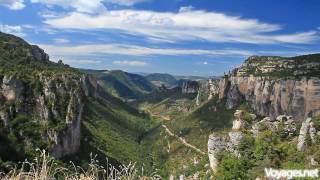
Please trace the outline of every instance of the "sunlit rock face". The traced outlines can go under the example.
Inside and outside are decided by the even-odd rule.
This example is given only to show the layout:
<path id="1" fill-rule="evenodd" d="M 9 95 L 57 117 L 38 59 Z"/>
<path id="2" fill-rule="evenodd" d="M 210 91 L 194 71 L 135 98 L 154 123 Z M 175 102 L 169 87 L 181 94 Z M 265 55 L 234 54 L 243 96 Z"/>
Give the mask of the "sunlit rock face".
<path id="1" fill-rule="evenodd" d="M 320 135 L 320 131 L 317 130 L 314 123 L 312 118 L 308 118 L 304 121 L 303 121 L 301 126 L 298 139 L 297 148 L 300 151 L 305 150 L 308 146 L 314 143 L 316 143 L 317 137 L 318 139 Z"/>
<path id="2" fill-rule="evenodd" d="M 267 116 L 273 119 L 282 114 L 292 115 L 294 120 L 302 120 L 307 117 L 313 117 L 320 114 L 320 80 L 319 76 L 320 72 L 319 63 L 310 63 L 304 62 L 299 65 L 294 65 L 295 60 L 289 60 L 285 61 L 270 59 L 270 58 L 266 60 L 266 65 L 254 59 L 258 57 L 251 57 L 239 68 L 234 70 L 227 76 L 221 79 L 219 83 L 219 98 L 221 99 L 226 98 L 226 108 L 230 109 L 235 107 L 240 103 L 244 101 L 248 103 L 250 107 L 254 110 L 256 114 L 263 116 Z M 283 71 L 278 71 L 276 70 L 283 68 Z M 251 72 L 253 68 L 255 72 Z M 288 70 L 291 68 L 292 72 Z M 306 71 L 303 74 L 302 71 Z M 296 75 L 298 72 L 299 76 Z"/>
<path id="3" fill-rule="evenodd" d="M 212 134 L 209 136 L 208 143 L 208 154 L 210 166 L 211 169 L 215 172 L 218 166 L 218 163 L 217 154 L 223 150 L 225 150 L 227 146 L 227 143 L 225 138 L 218 136 L 214 134 Z"/>
<path id="4" fill-rule="evenodd" d="M 214 97 L 219 94 L 219 80 L 215 79 L 210 79 L 208 80 L 203 80 L 198 82 L 199 86 L 197 93 L 196 101 L 196 105 L 198 105 L 198 106 L 202 103 L 212 99 Z"/>

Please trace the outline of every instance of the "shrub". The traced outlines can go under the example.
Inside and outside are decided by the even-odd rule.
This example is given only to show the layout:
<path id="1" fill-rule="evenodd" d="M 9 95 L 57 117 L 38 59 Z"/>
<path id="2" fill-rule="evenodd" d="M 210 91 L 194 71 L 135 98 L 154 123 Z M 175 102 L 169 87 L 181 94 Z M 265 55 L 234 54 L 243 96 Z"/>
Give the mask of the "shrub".
<path id="1" fill-rule="evenodd" d="M 250 113 L 249 112 L 245 112 L 244 115 L 244 120 L 250 124 L 252 123 L 253 119 Z"/>
<path id="2" fill-rule="evenodd" d="M 314 124 L 316 129 L 319 131 L 320 131 L 320 116 L 318 116 L 314 118 L 313 121 Z"/>
<path id="3" fill-rule="evenodd" d="M 249 159 L 253 159 L 254 157 L 254 153 L 255 141 L 254 137 L 250 134 L 246 134 L 243 139 L 242 139 L 238 145 L 237 150 L 238 148 L 239 153 L 244 157 L 248 158 Z"/>
<path id="4" fill-rule="evenodd" d="M 248 165 L 248 161 L 242 158 L 239 159 L 232 154 L 228 153 L 225 153 L 218 167 L 217 172 L 214 179 L 228 180 L 232 179 L 234 180 L 247 179 L 247 171 L 249 166 Z"/>
<path id="5" fill-rule="evenodd" d="M 267 130 L 263 132 L 256 138 L 255 143 L 256 144 L 254 153 L 256 158 L 261 160 L 264 159 L 264 158 L 272 147 L 272 132 Z"/>

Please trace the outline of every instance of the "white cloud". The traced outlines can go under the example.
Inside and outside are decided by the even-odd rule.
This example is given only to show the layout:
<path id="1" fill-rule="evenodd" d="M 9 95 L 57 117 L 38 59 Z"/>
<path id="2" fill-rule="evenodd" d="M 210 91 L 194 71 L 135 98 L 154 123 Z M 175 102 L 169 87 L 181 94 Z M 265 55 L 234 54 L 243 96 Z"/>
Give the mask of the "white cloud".
<path id="1" fill-rule="evenodd" d="M 69 64 L 70 63 L 74 64 L 89 65 L 95 65 L 100 64 L 103 62 L 99 60 L 75 60 L 77 61 L 73 60 L 66 60 L 65 62 Z"/>
<path id="2" fill-rule="evenodd" d="M 275 34 L 284 28 L 280 25 L 261 22 L 255 19 L 247 19 L 235 16 L 231 16 L 220 13 L 197 10 L 193 10 L 192 7 L 183 7 L 178 13 L 162 12 L 157 12 L 141 10 L 116 10 L 106 11 L 96 15 L 74 12 L 62 17 L 52 18 L 46 18 L 45 23 L 55 28 L 88 30 L 105 29 L 114 29 L 124 31 L 131 34 L 144 36 L 152 40 L 174 41 L 189 40 L 201 40 L 215 42 L 234 42 L 259 44 L 284 43 L 310 43 L 318 39 L 319 35 L 314 31 L 305 32 L 290 34 Z"/>
<path id="3" fill-rule="evenodd" d="M 0 31 L 6 33 L 11 34 L 22 37 L 26 35 L 24 34 L 21 26 L 11 25 L 4 24 L 0 24 Z"/>
<path id="4" fill-rule="evenodd" d="M 103 3 L 106 2 L 113 4 L 116 4 L 124 6 L 131 6 L 138 3 L 150 1 L 152 0 L 29 0 L 33 3 L 40 3 L 46 5 L 47 7 L 58 6 L 63 7 L 63 8 L 68 10 L 70 9 L 75 10 L 78 12 L 90 13 L 97 14 L 106 11 L 106 8 Z M 6 0 L 4 1 L 8 1 L 10 0 Z M 22 1 L 24 0 L 19 0 Z"/>
<path id="5" fill-rule="evenodd" d="M 184 6 L 180 8 L 179 11 L 180 12 L 188 12 L 193 10 L 195 8 L 192 6 Z"/>
<path id="6" fill-rule="evenodd" d="M 60 6 L 66 9 L 73 9 L 77 11 L 77 12 L 92 13 L 99 13 L 105 11 L 106 9 L 102 2 L 104 1 L 102 0 L 31 0 L 32 3 L 40 3 L 45 5 L 49 7 L 52 6 Z"/>
<path id="7" fill-rule="evenodd" d="M 121 61 L 113 61 L 114 66 L 115 65 L 126 66 L 131 66 L 142 67 L 149 66 L 150 64 L 143 61 L 133 61 L 123 60 Z"/>
<path id="8" fill-rule="evenodd" d="M 100 44 L 80 45 L 64 46 L 46 45 L 44 44 L 39 46 L 43 48 L 51 55 L 60 56 L 76 56 L 97 55 L 104 54 L 102 55 L 111 54 L 115 54 L 135 56 L 163 55 L 179 56 L 180 55 L 199 55 L 220 56 L 248 56 L 252 55 L 252 52 L 243 50 L 231 49 L 214 50 L 194 49 L 174 49 L 152 48 L 146 47 L 121 44 Z"/>
<path id="9" fill-rule="evenodd" d="M 71 42 L 67 39 L 61 38 L 57 38 L 53 39 L 55 42 L 55 43 L 61 44 L 67 43 Z"/>
<path id="10" fill-rule="evenodd" d="M 24 0 L 0 0 L 0 5 L 6 6 L 7 7 L 12 10 L 19 10 L 24 8 L 25 7 L 24 2 Z"/>
<path id="11" fill-rule="evenodd" d="M 204 60 L 203 65 L 208 65 L 208 63 L 209 62 L 205 61 Z"/>
<path id="12" fill-rule="evenodd" d="M 138 3 L 149 1 L 150 0 L 106 0 L 106 1 L 111 3 L 116 4 L 127 6 L 131 6 Z"/>
<path id="13" fill-rule="evenodd" d="M 63 63 L 73 65 L 98 65 L 102 63 L 102 61 L 98 60 L 81 59 L 74 60 L 74 59 L 65 58 L 57 57 L 53 56 L 51 59 L 52 61 L 57 62 L 58 62 L 58 60 L 62 59 Z"/>

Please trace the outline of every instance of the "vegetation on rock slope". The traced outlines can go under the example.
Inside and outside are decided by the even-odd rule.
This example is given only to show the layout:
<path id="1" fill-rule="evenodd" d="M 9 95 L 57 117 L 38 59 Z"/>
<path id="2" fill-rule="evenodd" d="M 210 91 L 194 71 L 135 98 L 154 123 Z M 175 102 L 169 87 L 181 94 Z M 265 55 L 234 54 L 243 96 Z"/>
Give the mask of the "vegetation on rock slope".
<path id="1" fill-rule="evenodd" d="M 108 92 L 112 95 L 123 99 L 124 100 L 133 99 L 137 99 L 141 98 L 146 94 L 156 90 L 156 87 L 151 83 L 144 77 L 140 75 L 125 72 L 118 70 L 109 71 L 103 70 L 100 71 L 96 70 L 85 70 L 83 71 L 87 73 L 96 75 L 97 77 L 100 81 L 101 86 Z"/>
<path id="2" fill-rule="evenodd" d="M 241 71 L 241 75 L 248 75 L 261 76 L 275 79 L 282 78 L 297 78 L 305 76 L 308 77 L 319 77 L 318 69 L 320 68 L 320 54 L 311 54 L 307 55 L 292 57 L 266 56 L 254 56 L 250 57 L 246 60 L 244 64 L 239 70 Z"/>
<path id="3" fill-rule="evenodd" d="M 57 132 L 63 131 L 66 127 L 66 123 L 60 118 L 53 118 L 50 122 L 44 123 L 40 116 L 40 112 L 36 112 L 36 104 L 39 103 L 37 98 L 44 97 L 44 84 L 47 78 L 51 79 L 52 83 L 61 84 L 65 80 L 63 87 L 68 86 L 69 90 L 79 91 L 79 80 L 80 74 L 78 70 L 69 67 L 61 63 L 54 63 L 50 61 L 48 55 L 42 50 L 36 46 L 30 45 L 22 39 L 8 34 L 0 33 L 0 79 L 2 85 L 0 99 L 1 122 L 0 127 L 0 154 L 2 165 L 6 162 L 22 160 L 26 157 L 34 156 L 35 148 L 51 148 L 53 143 L 45 139 L 45 133 L 49 130 L 53 130 Z M 69 94 L 60 91 L 53 99 L 44 99 L 43 107 L 49 107 L 54 108 L 62 118 L 66 116 L 66 110 L 70 99 Z M 2 92 L 6 91 L 2 88 L 6 88 L 10 99 L 6 98 Z M 55 98 L 54 106 L 50 101 Z M 5 78 L 8 84 L 4 84 Z"/>
<path id="4" fill-rule="evenodd" d="M 104 90 L 100 90 L 99 94 L 97 98 L 91 97 L 86 98 L 82 121 L 81 138 L 81 146 L 77 156 L 64 157 L 65 161 L 72 159 L 79 165 L 87 165 L 90 161 L 90 153 L 97 154 L 101 162 L 106 162 L 106 156 L 112 164 L 118 165 L 123 163 L 138 162 L 137 166 L 141 166 L 145 155 L 139 144 L 140 140 L 152 125 L 150 119 L 146 114 L 142 113 L 127 105 L 119 99 L 110 95 Z M 36 101 L 36 96 L 42 96 L 44 83 L 40 81 L 40 77 L 46 77 L 50 81 L 68 84 L 73 79 L 80 79 L 84 73 L 60 63 L 54 63 L 50 61 L 48 56 L 38 47 L 30 45 L 21 39 L 14 36 L 0 33 L 0 71 L 1 77 L 5 75 L 13 76 L 22 81 L 24 89 L 23 96 L 28 98 L 31 102 Z M 51 146 L 50 142 L 43 139 L 45 131 L 54 129 L 59 131 L 64 129 L 66 125 L 65 121 L 61 120 L 55 120 L 47 124 L 44 124 L 34 119 L 38 112 L 28 112 L 30 109 L 25 109 L 27 115 L 17 115 L 10 123 L 10 129 L 4 127 L 3 120 L 0 129 L 0 152 L 1 162 L 0 167 L 4 170 L 9 170 L 5 166 L 21 161 L 25 158 L 32 158 L 35 154 L 35 148 L 47 149 Z M 122 72 L 113 72 L 120 82 L 124 82 L 136 92 L 143 93 L 150 91 L 155 87 L 149 82 L 136 76 Z M 60 112 L 64 112 L 68 103 L 64 102 L 69 97 L 59 97 L 58 94 L 54 94 L 58 100 L 55 105 Z M 46 106 L 53 108 L 52 102 L 47 101 Z M 2 104 L 2 98 L 0 98 L 1 107 L 9 104 Z M 78 86 L 82 82 L 78 82 L 73 85 Z M 15 107 L 18 107 L 16 102 L 12 102 Z M 60 115 L 65 118 L 65 113 Z"/>
<path id="5" fill-rule="evenodd" d="M 178 81 L 175 77 L 169 74 L 153 73 L 154 74 L 150 74 L 146 76 L 145 76 L 147 80 L 148 80 L 154 84 L 155 85 L 159 87 L 162 87 L 160 86 L 165 85 L 167 87 L 173 87 L 177 85 Z"/>
<path id="6" fill-rule="evenodd" d="M 178 176 L 182 174 L 189 176 L 196 174 L 201 178 L 209 178 L 208 157 L 185 145 L 185 141 L 206 153 L 208 135 L 212 132 L 224 135 L 230 130 L 234 109 L 226 110 L 224 100 L 219 100 L 215 97 L 199 106 L 195 106 L 196 93 L 186 94 L 181 94 L 181 89 L 177 88 L 152 93 L 156 87 L 143 77 L 120 71 L 88 71 L 87 72 L 97 75 L 103 88 L 96 98 L 87 97 L 83 115 L 81 135 L 81 147 L 77 154 L 61 159 L 65 162 L 71 160 L 84 167 L 90 167 L 90 153 L 96 154 L 101 165 L 111 163 L 117 165 L 137 162 L 137 168 L 144 167 L 146 172 L 151 173 L 156 169 L 162 177 L 167 178 L 171 175 Z M 303 168 L 318 167 L 318 165 L 311 166 L 308 159 L 310 155 L 318 162 L 320 161 L 319 140 L 312 144 L 308 144 L 308 148 L 300 152 L 296 150 L 296 137 L 284 137 L 282 128 L 274 133 L 266 128 L 256 137 L 244 130 L 245 136 L 236 149 L 243 155 L 239 158 L 230 153 L 224 152 L 219 155 L 220 164 L 215 176 L 220 179 L 253 179 L 262 175 L 263 167 L 284 168 Z M 31 97 L 36 93 L 41 93 L 42 85 L 38 77 L 43 74 L 58 81 L 64 81 L 63 77 L 76 78 L 82 75 L 82 73 L 61 63 L 50 62 L 42 50 L 10 35 L 0 34 L 0 74 L 13 75 L 21 79 L 32 92 L 26 91 L 27 95 Z M 56 123 L 45 126 L 34 120 L 32 116 L 18 115 L 10 123 L 10 129 L 0 127 L 0 168 L 6 170 L 8 164 L 33 156 L 35 147 L 47 149 L 51 144 L 41 138 L 42 132 L 49 128 L 64 129 L 64 124 Z M 314 72 L 311 66 L 306 73 L 297 72 L 307 64 L 313 63 L 318 64 L 318 55 L 310 55 L 290 58 L 274 57 L 256 57 L 248 59 L 246 73 L 276 78 L 304 76 Z M 144 112 L 140 112 L 112 95 L 126 99 L 140 99 L 133 105 L 139 105 Z M 277 67 L 276 71 L 268 72 L 262 72 L 260 67 Z M 315 117 L 314 122 L 316 129 L 320 130 L 320 119 Z M 285 61 L 289 63 L 285 66 L 278 68 L 278 61 Z M 162 125 L 168 128 L 175 136 L 168 134 Z M 249 112 L 247 107 L 243 105 L 239 107 Z M 63 101 L 59 101 L 58 106 L 63 107 Z M 32 144 L 27 149 L 24 144 Z M 1 103 L 2 107 L 10 105 Z M 285 69 L 293 65 L 293 69 Z M 171 81 L 169 78 L 161 81 Z M 30 137 L 24 140 L 22 136 Z M 253 122 L 247 119 L 248 124 Z"/>

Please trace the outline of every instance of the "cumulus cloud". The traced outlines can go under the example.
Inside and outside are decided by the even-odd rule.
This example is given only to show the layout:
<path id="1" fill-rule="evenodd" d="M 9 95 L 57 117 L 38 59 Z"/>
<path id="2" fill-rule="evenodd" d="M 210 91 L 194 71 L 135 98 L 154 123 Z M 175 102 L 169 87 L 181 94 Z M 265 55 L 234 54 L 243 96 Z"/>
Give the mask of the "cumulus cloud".
<path id="1" fill-rule="evenodd" d="M 12 10 L 19 10 L 24 8 L 25 7 L 24 2 L 24 0 L 0 0 L 0 5 L 6 6 L 7 7 Z"/>
<path id="2" fill-rule="evenodd" d="M 31 0 L 32 3 L 40 3 L 45 5 L 49 7 L 52 6 L 60 6 L 66 9 L 73 9 L 77 11 L 77 12 L 90 13 L 99 13 L 105 11 L 106 9 L 102 2 L 104 1 L 102 0 Z"/>
<path id="3" fill-rule="evenodd" d="M 123 61 L 116 60 L 118 61 L 113 61 L 114 66 L 115 65 L 126 66 L 131 66 L 142 67 L 149 66 L 150 64 L 146 62 L 142 61 L 135 61 L 121 60 Z"/>
<path id="4" fill-rule="evenodd" d="M 16 35 L 17 36 L 21 36 L 19 37 L 25 36 L 25 33 L 24 35 L 23 30 L 21 26 L 11 25 L 4 24 L 0 24 L 0 31 L 5 33 L 12 34 Z"/>
<path id="5" fill-rule="evenodd" d="M 310 43 L 319 38 L 316 31 L 303 32 L 291 34 L 276 34 L 284 28 L 277 24 L 265 23 L 255 19 L 247 19 L 236 16 L 230 16 L 222 13 L 202 11 L 203 10 L 195 10 L 191 7 L 183 7 L 178 13 L 164 12 L 158 12 L 142 10 L 113 10 L 94 15 L 76 12 L 69 13 L 65 16 L 56 18 L 46 18 L 45 23 L 55 28 L 88 30 L 105 29 L 114 29 L 123 31 L 131 34 L 143 36 L 147 38 L 166 41 L 197 40 L 201 40 L 215 42 L 233 42 L 258 44 L 287 43 Z"/>

